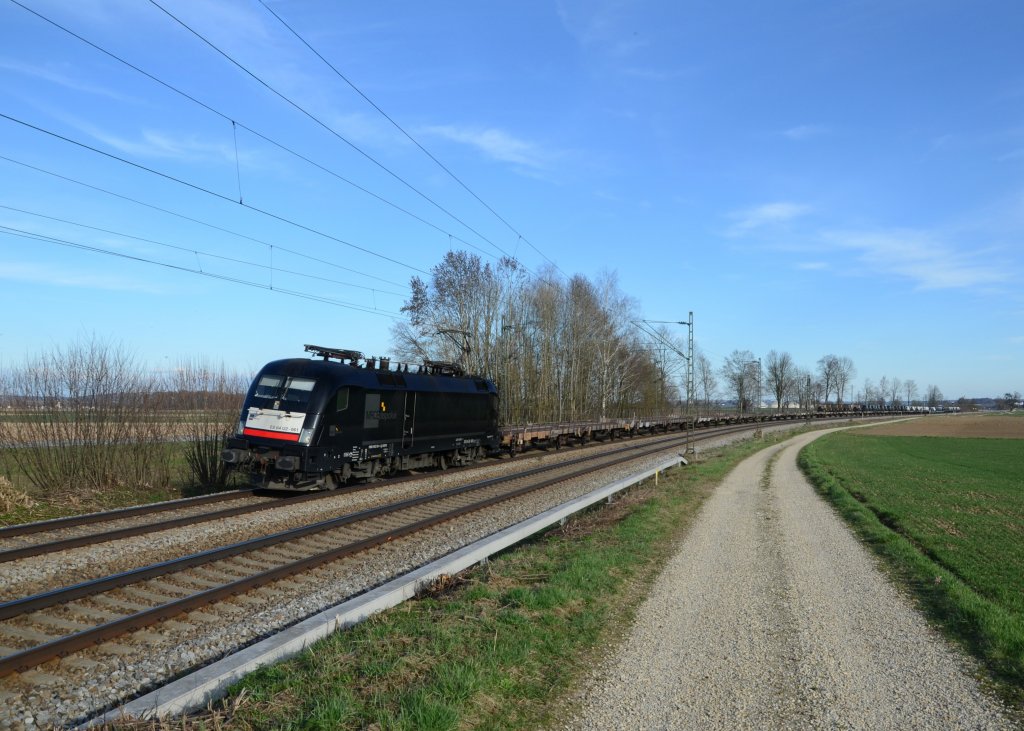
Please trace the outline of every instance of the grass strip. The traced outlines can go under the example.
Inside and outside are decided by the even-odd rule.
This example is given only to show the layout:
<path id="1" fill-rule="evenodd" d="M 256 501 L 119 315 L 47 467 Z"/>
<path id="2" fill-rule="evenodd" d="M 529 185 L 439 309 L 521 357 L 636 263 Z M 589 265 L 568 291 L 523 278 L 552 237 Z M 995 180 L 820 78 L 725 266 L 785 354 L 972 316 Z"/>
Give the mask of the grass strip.
<path id="1" fill-rule="evenodd" d="M 1024 471 L 1024 441 L 920 437 L 882 437 L 837 433 L 815 441 L 803 449 L 797 461 L 814 485 L 885 564 L 899 582 L 908 587 L 926 614 L 988 667 L 1004 697 L 1019 709 L 1024 698 L 1024 539 Z"/>
<path id="2" fill-rule="evenodd" d="M 293 659 L 259 670 L 231 688 L 227 699 L 201 715 L 151 727 L 182 729 L 516 729 L 541 727 L 563 717 L 571 688 L 619 641 L 651 585 L 683 536 L 706 498 L 736 464 L 758 450 L 792 436 L 792 431 L 705 453 L 697 463 L 631 489 L 611 505 L 587 511 L 560 527 L 494 557 L 488 564 L 442 580 L 422 596 L 321 641 Z"/>

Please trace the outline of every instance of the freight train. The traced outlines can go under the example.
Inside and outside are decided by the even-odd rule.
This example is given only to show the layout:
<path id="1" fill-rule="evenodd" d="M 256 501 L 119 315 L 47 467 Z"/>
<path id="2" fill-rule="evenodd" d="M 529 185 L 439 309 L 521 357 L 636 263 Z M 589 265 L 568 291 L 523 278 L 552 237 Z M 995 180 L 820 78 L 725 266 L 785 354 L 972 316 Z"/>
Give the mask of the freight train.
<path id="1" fill-rule="evenodd" d="M 247 393 L 234 437 L 229 438 L 220 458 L 230 466 L 247 470 L 255 487 L 292 490 L 332 489 L 355 479 L 371 479 L 406 470 L 468 464 L 498 450 L 502 445 L 498 425 L 497 389 L 491 380 L 467 375 L 457 365 L 430 360 L 419 366 L 392 363 L 387 359 L 365 358 L 357 351 L 306 345 L 304 349 L 315 357 L 275 360 L 261 368 Z"/>
<path id="2" fill-rule="evenodd" d="M 498 392 L 492 380 L 465 374 L 458 365 L 429 360 L 420 365 L 396 364 L 387 359 L 365 358 L 357 351 L 305 345 L 314 358 L 283 359 L 266 364 L 256 376 L 246 396 L 235 434 L 228 440 L 220 458 L 231 467 L 249 472 L 253 486 L 278 490 L 332 489 L 354 480 L 370 480 L 406 470 L 460 466 L 499 453 L 514 454 L 529 447 L 556 447 L 644 434 L 728 425 L 819 418 L 828 419 L 894 415 L 905 412 L 870 408 L 865 405 L 821 405 L 816 412 L 705 416 L 696 419 L 680 414 L 648 419 L 624 418 L 565 424 L 498 426 Z"/>

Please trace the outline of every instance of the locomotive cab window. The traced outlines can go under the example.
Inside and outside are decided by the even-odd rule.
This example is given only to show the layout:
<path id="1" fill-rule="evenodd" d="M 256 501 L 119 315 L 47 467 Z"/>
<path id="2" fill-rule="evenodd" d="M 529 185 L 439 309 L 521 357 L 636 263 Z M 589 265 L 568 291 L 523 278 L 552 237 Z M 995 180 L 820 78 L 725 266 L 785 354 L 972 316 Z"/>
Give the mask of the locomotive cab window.
<path id="1" fill-rule="evenodd" d="M 258 384 L 255 392 L 255 396 L 261 398 L 276 398 L 284 382 L 284 377 L 266 375 L 261 377 Z"/>
<path id="2" fill-rule="evenodd" d="M 348 409 L 349 403 L 349 387 L 343 387 L 337 392 L 335 401 L 336 405 L 336 412 L 342 412 Z"/>
<path id="3" fill-rule="evenodd" d="M 260 379 L 254 394 L 255 398 L 270 401 L 280 401 L 291 408 L 304 407 L 309 402 L 311 394 L 316 382 L 312 379 L 290 377 L 274 375 L 264 375 Z"/>

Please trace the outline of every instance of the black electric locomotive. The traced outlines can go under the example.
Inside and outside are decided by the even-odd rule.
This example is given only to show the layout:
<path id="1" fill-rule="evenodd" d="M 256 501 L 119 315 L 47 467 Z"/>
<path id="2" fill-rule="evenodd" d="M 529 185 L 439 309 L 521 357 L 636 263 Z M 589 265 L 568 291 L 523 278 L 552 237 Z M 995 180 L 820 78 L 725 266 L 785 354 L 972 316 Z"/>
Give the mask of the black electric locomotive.
<path id="1" fill-rule="evenodd" d="M 278 489 L 331 489 L 354 479 L 369 479 L 402 470 L 465 464 L 499 449 L 497 389 L 491 380 L 466 375 L 455 365 L 427 360 L 422 366 L 394 366 L 386 359 L 365 359 L 359 352 L 306 345 L 305 349 L 321 359 L 298 358 L 273 361 L 262 368 L 248 391 L 235 436 L 229 439 L 221 459 L 249 471 L 256 486 Z"/>

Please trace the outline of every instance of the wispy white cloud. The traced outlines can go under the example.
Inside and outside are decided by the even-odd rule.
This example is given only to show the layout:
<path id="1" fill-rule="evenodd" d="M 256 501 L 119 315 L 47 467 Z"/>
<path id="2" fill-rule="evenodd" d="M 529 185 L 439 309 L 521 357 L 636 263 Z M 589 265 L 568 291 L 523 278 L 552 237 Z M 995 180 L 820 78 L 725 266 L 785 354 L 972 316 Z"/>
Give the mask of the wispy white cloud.
<path id="1" fill-rule="evenodd" d="M 808 261 L 806 262 L 801 262 L 797 263 L 796 268 L 802 270 L 806 270 L 813 271 L 829 269 L 830 265 L 826 262 L 818 261 Z"/>
<path id="2" fill-rule="evenodd" d="M 137 138 L 130 138 L 104 131 L 90 124 L 79 124 L 82 130 L 97 140 L 118 151 L 133 156 L 150 158 L 184 160 L 193 162 L 210 161 L 235 163 L 236 157 L 235 148 L 230 141 L 209 142 L 194 134 L 178 135 L 156 130 L 143 130 Z M 246 163 L 244 151 L 239 150 L 239 159 Z"/>
<path id="3" fill-rule="evenodd" d="M 492 159 L 524 166 L 535 169 L 545 169 L 555 154 L 542 148 L 536 144 L 516 137 L 500 129 L 486 128 L 457 127 L 452 125 L 425 127 L 424 132 L 455 142 L 473 147 Z"/>
<path id="4" fill-rule="evenodd" d="M 638 4 L 629 0 L 557 0 L 556 7 L 560 21 L 565 31 L 582 47 L 600 54 L 615 67 L 619 64 L 629 62 L 642 56 L 647 52 L 658 48 L 659 42 L 655 34 L 644 31 Z M 621 68 L 620 73 L 629 69 Z"/>
<path id="5" fill-rule="evenodd" d="M 993 259 L 993 251 L 965 251 L 926 232 L 906 230 L 875 232 L 831 232 L 825 235 L 826 241 L 834 247 L 854 253 L 859 266 L 872 274 L 901 277 L 912 280 L 921 290 L 983 288 L 1005 283 L 1015 276 Z"/>
<path id="6" fill-rule="evenodd" d="M 58 85 L 71 90 L 108 98 L 123 102 L 134 102 L 135 100 L 113 89 L 90 83 L 75 77 L 58 68 L 46 66 L 46 67 L 27 64 L 7 59 L 0 59 L 0 69 Z"/>
<path id="7" fill-rule="evenodd" d="M 330 127 L 346 138 L 358 144 L 392 150 L 397 147 L 412 146 L 410 141 L 381 116 L 370 116 L 357 112 L 351 113 L 334 113 L 331 118 Z"/>
<path id="8" fill-rule="evenodd" d="M 269 15 L 255 7 L 254 3 L 216 2 L 218 3 L 184 4 L 174 10 L 174 14 L 193 27 L 200 25 L 208 32 L 215 35 L 222 41 L 227 41 L 234 47 L 263 45 L 271 41 L 272 34 L 268 28 L 276 23 Z"/>
<path id="9" fill-rule="evenodd" d="M 575 2 L 571 0 L 558 0 L 557 5 L 557 12 L 564 28 L 581 43 L 585 45 L 600 44 L 614 49 L 619 53 L 631 47 L 637 47 L 637 41 L 623 36 L 621 18 L 623 7 L 621 0 L 602 0 L 582 2 Z"/>
<path id="10" fill-rule="evenodd" d="M 798 141 L 825 134 L 828 130 L 824 127 L 819 125 L 799 125 L 783 131 L 782 135 L 794 141 Z"/>
<path id="11" fill-rule="evenodd" d="M 733 212 L 728 216 L 733 222 L 729 230 L 730 235 L 741 235 L 762 227 L 785 223 L 806 215 L 812 211 L 811 206 L 792 202 L 773 202 Z"/>
<path id="12" fill-rule="evenodd" d="M 50 265 L 8 261 L 0 263 L 0 280 L 23 282 L 60 287 L 69 287 L 107 291 L 117 291 L 159 293 L 155 288 L 138 283 L 138 279 L 129 279 L 120 277 L 64 270 Z"/>
<path id="13" fill-rule="evenodd" d="M 52 15 L 50 9 L 57 8 L 65 11 L 75 16 L 78 21 L 105 22 L 112 22 L 120 15 L 139 5 L 133 0 L 78 0 L 74 3 L 67 3 L 62 0 L 42 0 L 31 4 L 45 15 Z"/>

